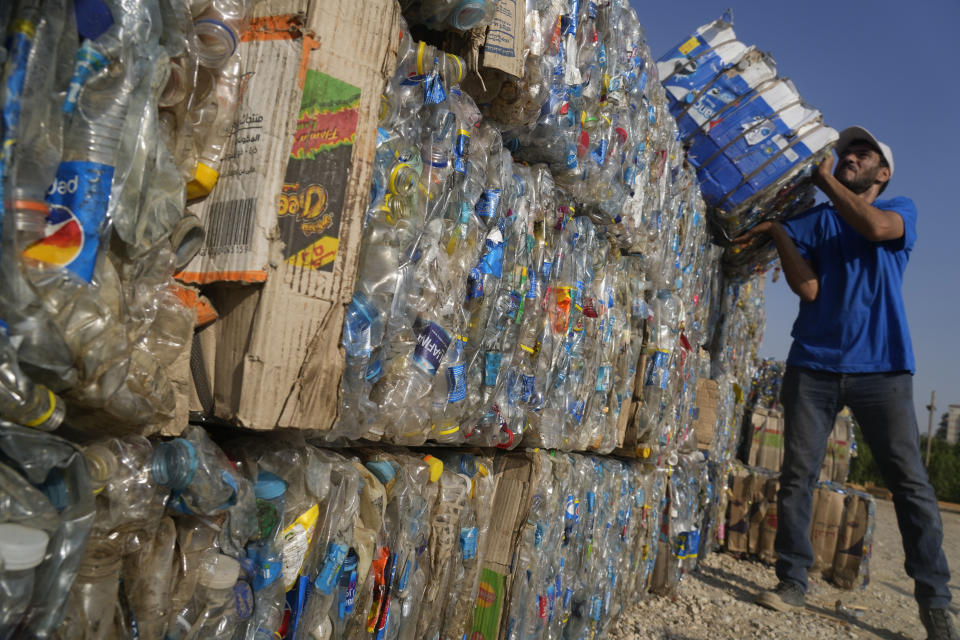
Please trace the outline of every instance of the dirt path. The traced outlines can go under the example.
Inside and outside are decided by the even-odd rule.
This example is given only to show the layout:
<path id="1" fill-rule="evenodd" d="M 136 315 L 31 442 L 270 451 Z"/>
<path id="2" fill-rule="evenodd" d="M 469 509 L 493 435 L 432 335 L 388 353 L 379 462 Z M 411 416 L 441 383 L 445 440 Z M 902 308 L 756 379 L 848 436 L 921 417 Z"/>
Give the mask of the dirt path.
<path id="1" fill-rule="evenodd" d="M 626 612 L 612 631 L 610 637 L 618 640 L 637 639 L 710 640 L 753 638 L 782 638 L 794 640 L 848 638 L 895 640 L 925 640 L 926 634 L 918 619 L 912 581 L 906 576 L 903 566 L 904 557 L 892 502 L 878 499 L 870 582 L 865 590 L 844 591 L 822 581 L 812 583 L 806 611 L 795 614 L 780 614 L 761 608 L 752 602 L 758 590 L 774 587 L 776 580 L 772 567 L 748 560 L 739 560 L 726 553 L 711 553 L 696 573 L 685 577 L 675 598 L 651 597 Z M 944 528 L 944 550 L 954 572 L 950 587 L 955 597 L 951 609 L 960 624 L 960 511 L 943 509 L 942 513 Z M 838 600 L 848 611 L 859 611 L 857 615 L 837 611 Z"/>

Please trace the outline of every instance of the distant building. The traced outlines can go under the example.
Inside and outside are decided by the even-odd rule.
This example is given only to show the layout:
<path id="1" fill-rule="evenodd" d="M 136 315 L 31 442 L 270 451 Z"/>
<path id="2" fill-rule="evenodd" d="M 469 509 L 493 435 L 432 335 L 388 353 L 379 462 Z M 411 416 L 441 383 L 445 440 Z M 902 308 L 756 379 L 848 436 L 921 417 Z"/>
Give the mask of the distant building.
<path id="1" fill-rule="evenodd" d="M 944 413 L 941 419 L 939 427 L 935 435 L 936 438 L 942 439 L 951 444 L 956 444 L 960 439 L 960 404 L 949 404 L 947 413 Z"/>

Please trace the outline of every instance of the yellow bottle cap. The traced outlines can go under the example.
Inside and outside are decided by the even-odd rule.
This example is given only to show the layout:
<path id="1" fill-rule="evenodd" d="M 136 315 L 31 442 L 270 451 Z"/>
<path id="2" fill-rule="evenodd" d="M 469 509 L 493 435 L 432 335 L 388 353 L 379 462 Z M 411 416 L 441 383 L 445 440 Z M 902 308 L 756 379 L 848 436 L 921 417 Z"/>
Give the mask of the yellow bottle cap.
<path id="1" fill-rule="evenodd" d="M 195 170 L 194 178 L 187 184 L 187 200 L 190 200 L 202 197 L 210 193 L 218 180 L 219 172 L 206 164 L 199 162 Z"/>
<path id="2" fill-rule="evenodd" d="M 424 456 L 424 461 L 429 465 L 430 473 L 430 482 L 436 482 L 441 478 L 443 470 L 443 462 L 440 460 L 430 455 Z"/>

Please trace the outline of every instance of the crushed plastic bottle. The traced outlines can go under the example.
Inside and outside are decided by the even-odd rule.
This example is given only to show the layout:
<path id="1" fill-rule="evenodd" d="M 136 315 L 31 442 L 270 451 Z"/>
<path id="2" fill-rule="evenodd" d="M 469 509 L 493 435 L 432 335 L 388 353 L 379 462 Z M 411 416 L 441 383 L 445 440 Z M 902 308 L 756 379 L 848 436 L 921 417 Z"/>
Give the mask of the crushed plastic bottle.
<path id="1" fill-rule="evenodd" d="M 32 598 L 36 568 L 43 562 L 49 539 L 48 535 L 44 530 L 13 523 L 2 523 L 0 527 L 0 558 L 3 564 L 0 573 L 0 590 L 4 595 L 4 606 L 0 608 L 0 634 L 9 638 L 15 631 Z"/>

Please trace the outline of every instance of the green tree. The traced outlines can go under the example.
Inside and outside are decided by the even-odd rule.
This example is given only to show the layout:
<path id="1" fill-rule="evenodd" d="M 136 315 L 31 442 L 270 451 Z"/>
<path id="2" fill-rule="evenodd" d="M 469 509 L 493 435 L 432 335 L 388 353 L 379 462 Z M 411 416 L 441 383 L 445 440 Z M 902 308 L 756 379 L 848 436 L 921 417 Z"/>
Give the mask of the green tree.
<path id="1" fill-rule="evenodd" d="M 952 445 L 935 438 L 932 443 L 929 463 L 927 468 L 929 477 L 937 497 L 941 501 L 960 503 L 960 443 Z M 877 486 L 885 486 L 879 467 L 862 434 L 860 426 L 855 421 L 854 426 L 857 454 L 851 461 L 849 482 L 864 485 L 871 483 Z M 925 456 L 927 439 L 924 435 L 921 439 L 921 450 Z"/>
<path id="2" fill-rule="evenodd" d="M 864 438 L 859 424 L 854 420 L 854 431 L 856 447 L 856 456 L 851 458 L 851 464 L 848 478 L 849 482 L 864 485 L 872 483 L 877 486 L 885 486 L 880 470 L 873 455 Z"/>

